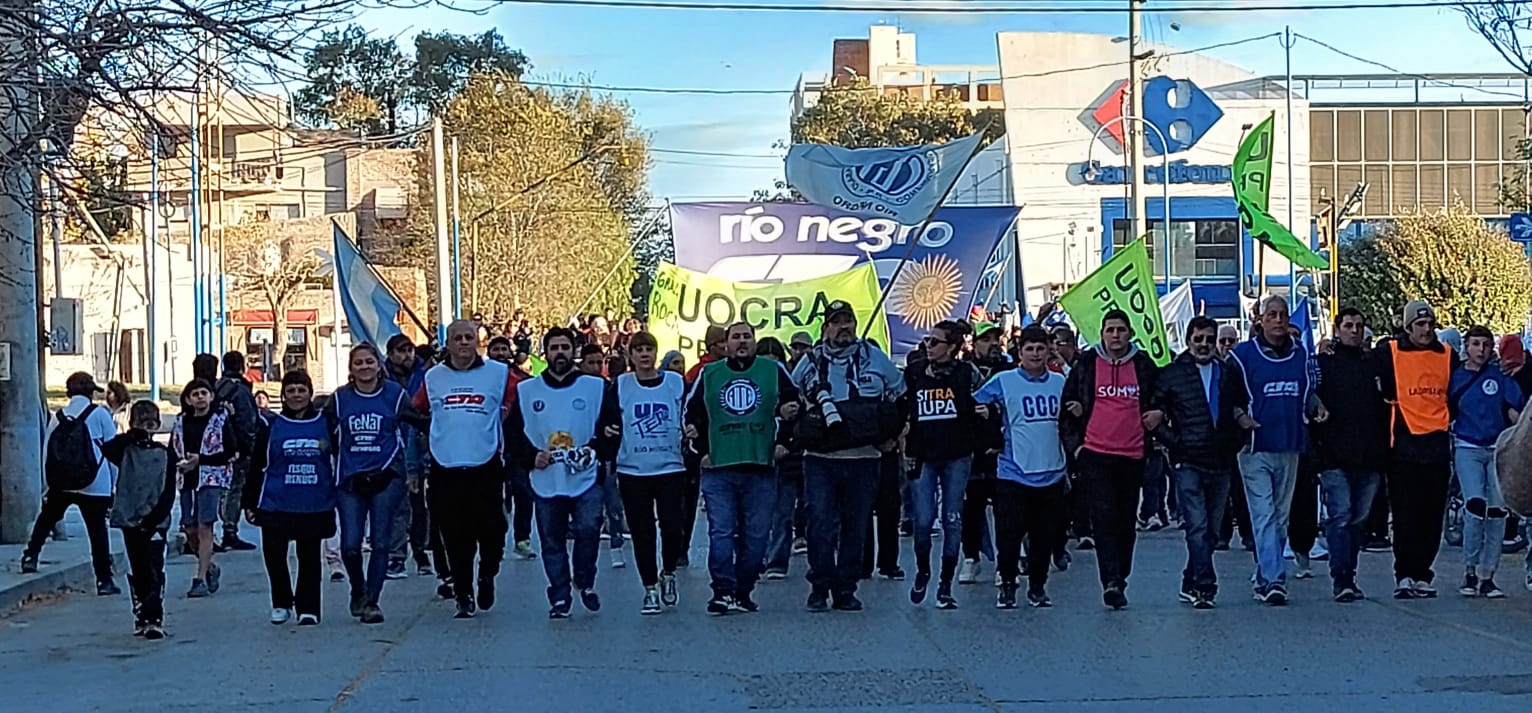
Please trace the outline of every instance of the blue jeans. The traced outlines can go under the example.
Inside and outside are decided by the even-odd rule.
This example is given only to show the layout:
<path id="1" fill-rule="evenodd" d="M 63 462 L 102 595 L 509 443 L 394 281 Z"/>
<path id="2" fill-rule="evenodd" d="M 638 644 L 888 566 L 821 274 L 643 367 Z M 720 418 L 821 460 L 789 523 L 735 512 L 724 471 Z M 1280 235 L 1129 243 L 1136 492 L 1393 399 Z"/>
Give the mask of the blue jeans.
<path id="1" fill-rule="evenodd" d="M 341 556 L 354 594 L 364 591 L 368 604 L 378 603 L 386 576 L 395 519 L 407 492 L 405 478 L 395 477 L 379 492 L 369 496 L 358 495 L 349 488 L 349 481 L 336 490 L 340 526 Z M 370 527 L 371 552 L 364 576 L 362 547 L 363 537 Z"/>
<path id="2" fill-rule="evenodd" d="M 771 528 L 764 565 L 766 571 L 788 572 L 791 558 L 791 548 L 795 534 L 801 535 L 801 530 L 795 527 L 796 514 L 803 490 L 802 454 L 791 454 L 779 460 Z"/>
<path id="3" fill-rule="evenodd" d="M 1286 563 L 1284 558 L 1292 499 L 1295 489 L 1299 454 L 1295 452 L 1264 452 L 1252 453 L 1247 450 L 1239 455 L 1239 464 L 1254 534 L 1257 571 L 1256 588 L 1263 592 L 1273 585 L 1286 585 Z"/>
<path id="4" fill-rule="evenodd" d="M 1173 476 L 1168 458 L 1162 451 L 1155 449 L 1146 457 L 1142 485 L 1142 498 L 1138 512 L 1138 520 L 1146 520 L 1155 515 L 1168 519 L 1167 500 L 1170 510 L 1178 511 L 1174 488 L 1170 481 Z"/>
<path id="5" fill-rule="evenodd" d="M 841 597 L 854 594 L 863 568 L 864 551 L 880 476 L 881 458 L 833 459 L 806 453 L 804 461 L 805 493 L 809 511 L 808 546 L 809 571 L 807 579 L 815 591 Z"/>
<path id="6" fill-rule="evenodd" d="M 1497 573 L 1502 554 L 1505 529 L 1506 510 L 1496 471 L 1494 447 L 1474 447 L 1458 443 L 1454 449 L 1454 462 L 1463 497 L 1463 553 L 1465 565 L 1474 570 L 1480 579 L 1492 579 Z"/>
<path id="7" fill-rule="evenodd" d="M 771 517 L 776 497 L 776 477 L 772 473 L 733 468 L 703 468 L 699 486 L 707 511 L 709 543 L 708 564 L 714 596 L 748 595 L 753 591 L 761 572 L 771 525 Z"/>
<path id="8" fill-rule="evenodd" d="M 619 480 L 616 476 L 615 467 L 611 464 L 603 464 L 602 467 L 605 471 L 605 477 L 601 485 L 603 492 L 603 513 L 605 521 L 605 529 L 610 538 L 609 542 L 611 549 L 620 549 L 624 546 L 627 529 L 622 500 L 619 489 Z"/>
<path id="9" fill-rule="evenodd" d="M 1381 474 L 1376 471 L 1359 471 L 1343 469 L 1331 469 L 1320 473 L 1320 486 L 1327 516 L 1323 525 L 1329 554 L 1329 566 L 1333 584 L 1336 588 L 1354 585 L 1358 559 L 1364 538 L 1364 532 L 1371 508 L 1381 483 Z"/>
<path id="10" fill-rule="evenodd" d="M 942 461 L 922 461 L 918 478 L 910 482 L 911 505 L 913 516 L 913 536 L 918 572 L 930 573 L 931 532 L 936 517 L 937 495 L 940 491 L 943 540 L 942 556 L 944 563 L 949 560 L 955 562 L 961 553 L 964 502 L 972 460 L 971 456 Z"/>
<path id="11" fill-rule="evenodd" d="M 571 600 L 571 581 L 574 587 L 582 590 L 594 588 L 600 527 L 605 490 L 597 483 L 578 496 L 534 497 L 534 508 L 541 548 L 541 556 L 548 583 L 547 594 L 550 605 Z M 567 539 L 571 527 L 574 535 L 572 579 Z"/>
<path id="12" fill-rule="evenodd" d="M 1188 559 L 1182 580 L 1182 591 L 1190 590 L 1210 596 L 1217 595 L 1217 583 L 1213 555 L 1219 536 L 1218 530 L 1233 482 L 1228 471 L 1183 464 L 1172 468 L 1171 473 L 1186 540 Z"/>

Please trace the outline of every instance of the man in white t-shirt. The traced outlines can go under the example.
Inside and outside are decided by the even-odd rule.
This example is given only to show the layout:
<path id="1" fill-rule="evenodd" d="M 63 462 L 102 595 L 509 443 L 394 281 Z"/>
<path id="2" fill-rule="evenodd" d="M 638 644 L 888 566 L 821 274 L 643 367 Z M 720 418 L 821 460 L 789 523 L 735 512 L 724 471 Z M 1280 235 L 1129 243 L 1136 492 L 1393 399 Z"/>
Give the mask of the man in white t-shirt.
<path id="1" fill-rule="evenodd" d="M 1054 339 L 1039 326 L 1025 328 L 1020 339 L 1020 368 L 996 374 L 973 396 L 979 404 L 998 408 L 1006 444 L 998 459 L 994 498 L 997 556 L 1002 583 L 997 598 L 996 608 L 1015 609 L 1017 600 L 1022 535 L 1028 537 L 1028 604 L 1039 609 L 1052 606 L 1045 590 L 1051 555 L 1062 532 L 1059 522 L 1066 505 L 1066 462 L 1058 431 L 1058 417 L 1065 377 L 1048 369 Z"/>
<path id="2" fill-rule="evenodd" d="M 97 464 L 95 477 L 88 485 L 80 489 L 64 490 L 49 487 L 44 496 L 40 511 L 22 558 L 21 569 L 23 573 L 37 572 L 41 548 L 47 536 L 62 519 L 70 505 L 78 507 L 86 526 L 97 583 L 97 594 L 104 596 L 120 594 L 120 588 L 114 583 L 108 529 L 108 522 L 117 472 L 115 466 L 101 456 L 100 446 L 117 435 L 116 425 L 109 410 L 93 402 L 94 395 L 104 392 L 86 372 L 76 372 L 66 379 L 66 393 L 70 400 L 58 413 L 65 419 L 74 420 L 83 418 L 89 434 L 93 459 Z M 49 433 L 50 439 L 63 421 L 55 417 Z"/>

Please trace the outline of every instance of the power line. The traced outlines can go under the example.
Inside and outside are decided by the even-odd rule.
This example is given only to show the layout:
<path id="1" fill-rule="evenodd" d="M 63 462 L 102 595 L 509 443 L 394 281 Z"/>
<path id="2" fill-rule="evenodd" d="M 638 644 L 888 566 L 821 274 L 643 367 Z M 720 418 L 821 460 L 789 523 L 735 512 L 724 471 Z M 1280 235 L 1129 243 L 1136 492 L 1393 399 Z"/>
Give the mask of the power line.
<path id="1" fill-rule="evenodd" d="M 1340 49 L 1322 41 L 1299 33 L 1293 33 L 1296 37 L 1301 38 L 1346 58 L 1382 69 L 1409 78 L 1426 81 L 1433 85 L 1468 90 L 1490 95 L 1509 97 L 1521 101 L 1525 99 L 1524 95 L 1519 93 L 1500 91 L 1442 80 L 1434 79 L 1428 75 L 1415 74 L 1401 71 L 1384 63 L 1362 57 Z"/>
<path id="2" fill-rule="evenodd" d="M 554 6 L 708 11 L 721 10 L 764 12 L 943 14 L 1021 14 L 1038 15 L 1087 14 L 1124 14 L 1121 7 L 1098 5 L 1076 5 L 1060 7 L 1052 4 L 1016 5 L 1017 0 L 1004 0 L 1012 5 L 963 5 L 960 9 L 951 5 L 909 5 L 901 4 L 877 6 L 837 4 L 774 4 L 739 2 L 682 2 L 674 0 L 496 0 L 500 4 L 513 5 L 520 4 Z M 1320 4 L 1313 2 L 1292 2 L 1269 4 L 1214 5 L 1205 2 L 1141 7 L 1138 12 L 1146 14 L 1183 13 L 1211 13 L 1232 14 L 1262 11 L 1304 11 L 1510 6 L 1532 5 L 1532 0 L 1454 0 L 1450 2 L 1435 0 L 1386 0 Z"/>
<path id="3" fill-rule="evenodd" d="M 656 153 L 675 154 L 695 156 L 704 156 L 734 158 L 753 158 L 783 160 L 786 155 L 772 154 L 762 154 L 719 152 L 669 148 L 649 147 L 647 151 Z"/>

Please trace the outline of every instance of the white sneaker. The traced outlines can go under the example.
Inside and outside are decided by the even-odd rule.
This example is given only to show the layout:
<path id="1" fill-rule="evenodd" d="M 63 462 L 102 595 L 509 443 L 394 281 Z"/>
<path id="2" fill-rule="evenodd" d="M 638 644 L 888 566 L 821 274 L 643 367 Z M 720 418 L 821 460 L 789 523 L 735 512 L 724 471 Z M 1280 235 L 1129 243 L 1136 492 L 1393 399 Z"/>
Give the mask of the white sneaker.
<path id="1" fill-rule="evenodd" d="M 1314 576 L 1309 555 L 1304 553 L 1297 553 L 1295 556 L 1295 579 L 1308 579 Z"/>
<path id="2" fill-rule="evenodd" d="M 312 614 L 303 614 L 298 617 L 298 625 L 303 626 L 319 625 L 319 621 L 318 617 Z"/>
<path id="3" fill-rule="evenodd" d="M 611 567 L 615 569 L 620 569 L 625 568 L 626 564 L 623 549 L 610 549 Z"/>
<path id="4" fill-rule="evenodd" d="M 980 569 L 980 562 L 976 559 L 965 559 L 960 567 L 957 579 L 958 584 L 972 584 L 976 583 Z M 1532 589 L 1532 575 L 1529 575 L 1529 589 Z"/>
<path id="5" fill-rule="evenodd" d="M 1005 584 L 1004 579 L 999 571 L 997 565 L 997 569 L 995 573 L 994 585 L 997 589 Z"/>
<path id="6" fill-rule="evenodd" d="M 279 625 L 284 624 L 290 620 L 292 616 L 292 610 L 284 608 L 273 608 L 271 611 L 270 622 L 274 625 Z"/>

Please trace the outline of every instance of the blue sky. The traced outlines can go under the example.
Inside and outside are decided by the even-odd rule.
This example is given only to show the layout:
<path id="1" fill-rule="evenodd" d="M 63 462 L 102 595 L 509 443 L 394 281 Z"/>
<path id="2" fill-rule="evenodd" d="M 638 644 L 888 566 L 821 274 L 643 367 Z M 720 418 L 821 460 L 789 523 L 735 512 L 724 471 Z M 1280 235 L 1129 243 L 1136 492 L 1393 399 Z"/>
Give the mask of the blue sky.
<path id="1" fill-rule="evenodd" d="M 759 12 L 499 5 L 480 16 L 437 9 L 367 11 L 358 21 L 379 34 L 397 34 L 405 41 L 421 30 L 479 33 L 491 25 L 532 60 L 531 80 L 636 87 L 780 90 L 774 95 L 697 95 L 617 93 L 634 107 L 637 123 L 651 135 L 654 148 L 716 155 L 656 151 L 650 187 L 657 200 L 739 199 L 769 184 L 783 172 L 771 144 L 787 138 L 790 94 L 801 72 L 828 72 L 833 39 L 865 37 L 870 24 L 896 24 L 917 35 L 918 61 L 924 64 L 996 64 L 996 31 L 1066 31 L 1124 34 L 1127 14 L 1018 15 Z M 1441 8 L 1274 11 L 1189 15 L 1146 14 L 1143 26 L 1146 38 L 1187 49 L 1281 31 L 1284 25 L 1344 51 L 1407 72 L 1508 72 L 1512 69 L 1453 11 Z M 1295 73 L 1358 73 L 1383 71 L 1300 40 L 1293 57 Z M 1263 75 L 1283 72 L 1283 51 L 1275 38 L 1209 53 Z M 878 8 L 898 5 L 896 0 L 853 0 Z"/>

